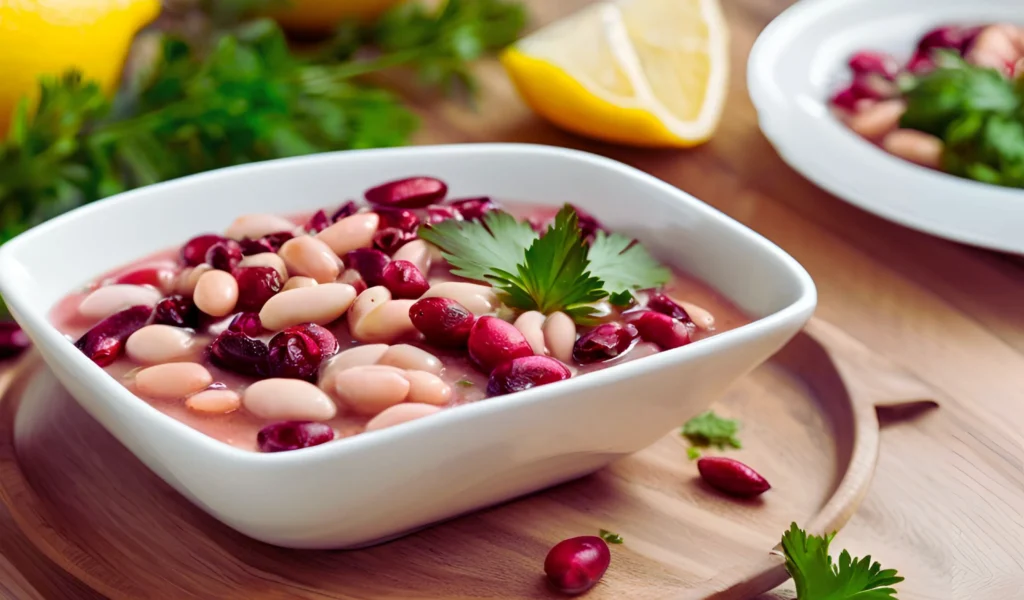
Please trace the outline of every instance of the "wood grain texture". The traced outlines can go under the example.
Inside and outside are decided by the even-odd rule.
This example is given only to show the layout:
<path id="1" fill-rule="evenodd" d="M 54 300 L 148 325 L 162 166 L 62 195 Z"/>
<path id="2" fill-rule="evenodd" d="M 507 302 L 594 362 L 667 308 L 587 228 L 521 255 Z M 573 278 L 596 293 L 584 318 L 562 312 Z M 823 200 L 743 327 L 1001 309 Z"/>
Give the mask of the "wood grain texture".
<path id="1" fill-rule="evenodd" d="M 936 239 L 876 218 L 823 192 L 788 168 L 761 135 L 745 87 L 745 62 L 755 36 L 792 0 L 729 0 L 723 3 L 733 38 L 730 92 L 722 127 L 710 144 L 688 151 L 640 151 L 594 143 L 559 132 L 535 117 L 520 103 L 497 64 L 482 65 L 483 94 L 476 112 L 415 91 L 408 78 L 396 77 L 390 82 L 414 99 L 425 126 L 419 142 L 523 141 L 579 148 L 622 160 L 675 184 L 772 239 L 807 267 L 819 287 L 819 314 L 879 358 L 900 366 L 928 383 L 943 407 L 906 418 L 898 412 L 887 410 L 875 480 L 861 508 L 835 541 L 858 555 L 868 553 L 908 577 L 900 587 L 900 600 L 963 598 L 1010 599 L 1024 597 L 1024 408 L 1024 261 Z M 0 588 L 20 597 L 27 584 L 44 598 L 90 598 L 84 590 L 52 584 L 71 579 L 31 549 L 0 509 L 0 553 L 18 573 L 0 566 Z M 527 0 L 537 26 L 578 9 L 589 0 Z M 771 599 L 793 598 L 790 587 L 782 586 Z"/>
<path id="2" fill-rule="evenodd" d="M 719 408 L 723 414 L 745 417 L 744 449 L 734 455 L 759 469 L 775 486 L 769 494 L 755 500 L 737 501 L 722 496 L 701 482 L 676 429 L 653 446 L 590 477 L 440 525 L 386 545 L 353 552 L 305 552 L 276 548 L 249 540 L 214 521 L 171 490 L 87 416 L 34 357 L 29 357 L 0 400 L 0 496 L 28 537 L 49 558 L 93 589 L 111 598 L 165 598 L 174 596 L 231 598 L 274 597 L 358 599 L 381 598 L 552 598 L 542 581 L 541 566 L 548 547 L 561 539 L 610 527 L 629 541 L 614 548 L 614 567 L 589 597 L 695 598 L 742 599 L 773 589 L 788 578 L 780 556 L 770 552 L 791 520 L 815 532 L 835 531 L 847 522 L 868 489 L 878 454 L 878 425 L 873 402 L 895 398 L 887 389 L 850 395 L 832 359 L 873 378 L 914 384 L 914 378 L 842 347 L 848 341 L 843 333 L 817 323 L 815 334 L 830 350 L 802 333 L 775 360 L 734 385 Z"/>

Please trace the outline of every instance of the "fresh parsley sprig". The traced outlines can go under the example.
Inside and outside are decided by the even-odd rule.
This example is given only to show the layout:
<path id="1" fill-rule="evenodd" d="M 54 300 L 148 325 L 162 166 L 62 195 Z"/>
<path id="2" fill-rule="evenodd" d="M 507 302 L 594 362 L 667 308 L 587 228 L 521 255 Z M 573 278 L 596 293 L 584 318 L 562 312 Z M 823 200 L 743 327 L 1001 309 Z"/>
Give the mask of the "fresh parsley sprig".
<path id="1" fill-rule="evenodd" d="M 668 281 L 671 271 L 659 265 L 643 246 L 621 235 L 598 233 L 591 247 L 580 229 L 577 212 L 568 203 L 558 213 L 546 232 L 541 237 L 525 222 L 520 222 L 504 211 L 491 211 L 480 221 L 447 221 L 420 229 L 419 234 L 422 239 L 439 247 L 456 275 L 492 285 L 501 291 L 505 304 L 519 310 L 537 310 L 546 314 L 562 310 L 579 323 L 586 323 L 595 310 L 591 305 L 611 295 L 660 286 Z"/>
<path id="2" fill-rule="evenodd" d="M 709 410 L 693 418 L 683 425 L 680 434 L 692 443 L 686 452 L 691 460 L 695 460 L 701 456 L 699 448 L 712 446 L 722 450 L 729 447 L 738 449 L 742 447 L 740 440 L 736 436 L 740 426 L 739 421 L 720 417 L 713 411 Z"/>
<path id="3" fill-rule="evenodd" d="M 834 537 L 834 533 L 822 537 L 808 534 L 792 522 L 790 529 L 782 536 L 782 545 L 788 571 L 794 580 L 799 600 L 895 600 L 897 591 L 893 586 L 905 580 L 893 569 L 883 570 L 878 562 L 872 562 L 870 556 L 854 559 L 845 549 L 835 564 L 829 554 L 829 546 Z"/>

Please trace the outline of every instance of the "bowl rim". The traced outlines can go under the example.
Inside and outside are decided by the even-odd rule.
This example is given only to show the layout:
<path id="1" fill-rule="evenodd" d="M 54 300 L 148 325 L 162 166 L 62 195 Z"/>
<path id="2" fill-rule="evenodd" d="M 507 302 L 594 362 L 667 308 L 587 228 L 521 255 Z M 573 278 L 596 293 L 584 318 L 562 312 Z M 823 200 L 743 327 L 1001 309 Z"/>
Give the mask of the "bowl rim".
<path id="1" fill-rule="evenodd" d="M 817 87 L 809 72 L 800 74 L 800 89 L 783 89 L 778 75 L 789 63 L 783 59 L 801 32 L 815 26 L 838 10 L 869 16 L 870 20 L 899 19 L 917 5 L 929 8 L 919 15 L 920 23 L 935 24 L 957 20 L 970 22 L 971 17 L 959 18 L 975 10 L 974 20 L 984 21 L 978 6 L 993 13 L 1015 9 L 1014 0 L 980 0 L 966 7 L 957 0 L 897 0 L 895 7 L 890 0 L 803 0 L 786 9 L 763 30 L 752 47 L 747 64 L 747 82 L 750 97 L 757 113 L 760 129 L 787 164 L 813 183 L 849 203 L 895 223 L 946 239 L 1007 252 L 1024 253 L 1024 239 L 998 230 L 1004 218 L 1019 223 L 1024 219 L 1024 190 L 993 185 L 926 168 L 894 156 L 852 132 L 828 110 L 826 94 L 805 95 L 806 89 Z M 953 214 L 939 215 L 933 212 L 937 196 L 948 197 L 953 208 L 975 212 L 981 203 L 992 216 L 988 228 L 965 224 Z M 904 206 L 895 202 L 886 185 L 900 179 L 904 188 L 919 191 L 920 201 Z M 865 21 L 850 18 L 841 30 L 856 30 Z M 844 157 L 842 169 L 832 165 L 840 151 Z M 814 140 L 797 132 L 814 127 Z"/>
<path id="2" fill-rule="evenodd" d="M 817 304 L 817 292 L 811 277 L 797 261 L 763 236 L 686 192 L 641 170 L 612 159 L 582 151 L 537 144 L 507 143 L 470 143 L 343 151 L 273 160 L 223 168 L 152 185 L 119 194 L 70 211 L 25 232 L 0 247 L 0 291 L 7 299 L 17 320 L 24 324 L 27 332 L 40 335 L 37 343 L 51 349 L 58 360 L 77 363 L 88 377 L 83 384 L 109 398 L 106 402 L 126 400 L 137 413 L 157 420 L 154 426 L 169 430 L 202 452 L 236 462 L 287 467 L 295 464 L 326 460 L 388 444 L 393 438 L 468 420 L 487 413 L 499 412 L 580 392 L 613 379 L 639 377 L 689 357 L 739 345 L 792 323 L 808 319 Z M 273 169 L 287 170 L 293 165 L 312 161 L 335 162 L 355 153 L 385 157 L 405 157 L 428 152 L 490 154 L 500 156 L 521 153 L 587 162 L 595 168 L 610 169 L 686 204 L 688 208 L 710 218 L 756 245 L 757 251 L 780 263 L 794 279 L 797 289 L 796 299 L 778 311 L 739 327 L 689 345 L 597 371 L 583 378 L 576 378 L 508 395 L 459 406 L 457 410 L 444 410 L 429 419 L 417 420 L 364 435 L 352 436 L 332 443 L 286 452 L 264 453 L 241 449 L 204 434 L 141 400 L 67 342 L 67 338 L 51 324 L 47 316 L 48 308 L 42 310 L 28 304 L 19 290 L 3 282 L 11 280 L 5 274 L 20 267 L 15 255 L 20 247 L 34 243 L 59 225 L 98 211 L 114 211 L 123 204 L 161 196 L 180 186 L 196 181 L 213 181 L 226 175 Z"/>

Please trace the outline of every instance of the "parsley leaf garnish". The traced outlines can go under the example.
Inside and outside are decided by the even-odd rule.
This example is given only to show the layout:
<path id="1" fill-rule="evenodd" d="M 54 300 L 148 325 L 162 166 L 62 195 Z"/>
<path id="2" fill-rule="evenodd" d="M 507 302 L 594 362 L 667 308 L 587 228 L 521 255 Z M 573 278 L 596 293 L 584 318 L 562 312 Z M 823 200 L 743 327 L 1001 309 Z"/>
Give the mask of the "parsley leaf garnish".
<path id="1" fill-rule="evenodd" d="M 624 541 L 622 537 L 618 534 L 609 531 L 604 529 L 599 529 L 599 536 L 606 542 L 612 544 L 622 544 Z"/>
<path id="2" fill-rule="evenodd" d="M 736 435 L 739 429 L 739 421 L 720 417 L 710 410 L 688 421 L 681 430 L 681 435 L 689 440 L 694 447 L 707 447 L 711 446 L 721 449 L 728 447 L 741 448 L 742 446 Z M 687 451 L 691 460 L 699 458 L 699 451 L 695 453 Z"/>
<path id="3" fill-rule="evenodd" d="M 895 600 L 897 592 L 892 586 L 905 580 L 894 569 L 882 570 L 878 562 L 872 562 L 870 557 L 854 558 L 844 549 L 837 563 L 833 563 L 828 551 L 835 533 L 822 537 L 809 535 L 792 522 L 790 529 L 782 536 L 782 545 L 786 560 L 786 567 L 795 582 L 798 600 Z"/>
<path id="4" fill-rule="evenodd" d="M 580 227 L 577 212 L 568 203 L 559 212 L 545 233 L 539 237 L 526 221 L 520 222 L 504 211 L 491 211 L 481 221 L 448 221 L 420 228 L 419 237 L 439 247 L 456 275 L 492 285 L 500 291 L 506 304 L 518 310 L 537 310 L 546 314 L 563 311 L 582 324 L 596 311 L 591 304 L 610 296 L 615 305 L 629 305 L 633 300 L 633 290 L 658 287 L 669 279 L 671 272 L 658 264 L 644 248 L 633 240 L 617 234 L 597 233 L 592 247 L 587 244 Z"/>
<path id="5" fill-rule="evenodd" d="M 687 455 L 688 459 L 692 461 L 698 459 L 702 457 L 702 452 L 695 446 L 689 446 L 687 449 Z"/>

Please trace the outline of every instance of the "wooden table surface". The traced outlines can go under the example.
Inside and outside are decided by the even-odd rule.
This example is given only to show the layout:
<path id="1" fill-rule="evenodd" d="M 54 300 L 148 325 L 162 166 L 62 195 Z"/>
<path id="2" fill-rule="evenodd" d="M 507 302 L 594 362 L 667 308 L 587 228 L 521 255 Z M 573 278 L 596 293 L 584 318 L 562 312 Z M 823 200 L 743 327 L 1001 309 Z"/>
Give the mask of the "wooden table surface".
<path id="1" fill-rule="evenodd" d="M 745 62 L 755 37 L 790 0 L 726 0 L 724 9 L 732 32 L 730 93 L 723 121 L 713 141 L 697 149 L 682 151 L 648 151 L 602 145 L 561 133 L 536 118 L 519 100 L 497 64 L 482 64 L 483 95 L 476 111 L 406 89 L 425 121 L 420 143 L 515 141 L 574 147 L 606 155 L 643 169 L 682 188 L 765 235 L 799 260 L 816 281 L 821 299 L 817 315 L 838 326 L 935 387 L 941 408 L 912 419 L 884 423 L 880 462 L 873 487 L 860 510 L 834 543 L 856 554 L 869 554 L 908 578 L 900 587 L 900 599 L 980 598 L 999 599 L 1024 598 L 1024 402 L 1024 261 L 943 241 L 873 217 L 816 188 L 784 164 L 759 131 L 745 85 Z M 34 550 L 0 506 L 0 595 L 15 598 L 94 598 L 92 594 Z M 590 0 L 530 0 L 535 27 L 578 9 Z M 792 597 L 785 589 L 777 596 Z"/>

